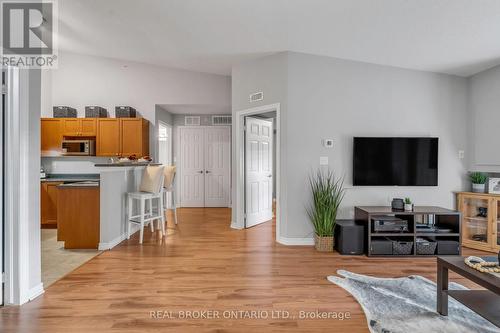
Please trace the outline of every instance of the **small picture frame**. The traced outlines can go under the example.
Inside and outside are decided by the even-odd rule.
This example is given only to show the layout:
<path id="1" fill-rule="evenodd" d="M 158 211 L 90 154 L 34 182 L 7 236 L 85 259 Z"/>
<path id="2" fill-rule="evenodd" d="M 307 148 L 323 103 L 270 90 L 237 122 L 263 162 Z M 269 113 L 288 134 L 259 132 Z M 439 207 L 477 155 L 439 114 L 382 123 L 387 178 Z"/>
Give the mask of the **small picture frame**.
<path id="1" fill-rule="evenodd" d="M 488 187 L 488 192 L 491 194 L 500 194 L 500 178 L 489 178 Z"/>

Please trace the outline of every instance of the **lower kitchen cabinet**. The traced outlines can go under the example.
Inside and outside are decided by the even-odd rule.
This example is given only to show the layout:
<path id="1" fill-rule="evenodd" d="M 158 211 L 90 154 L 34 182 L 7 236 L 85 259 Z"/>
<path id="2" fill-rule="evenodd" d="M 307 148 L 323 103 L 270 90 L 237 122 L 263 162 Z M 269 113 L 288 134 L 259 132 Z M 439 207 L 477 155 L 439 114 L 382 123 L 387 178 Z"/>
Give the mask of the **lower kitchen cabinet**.
<path id="1" fill-rule="evenodd" d="M 59 186 L 57 192 L 58 239 L 64 241 L 64 247 L 67 249 L 97 249 L 100 241 L 100 191 L 99 187 L 78 186 Z"/>
<path id="2" fill-rule="evenodd" d="M 41 204 L 41 228 L 57 228 L 57 186 L 63 183 L 59 182 L 52 182 L 49 181 L 45 182 L 41 182 L 41 198 L 40 196 Z"/>

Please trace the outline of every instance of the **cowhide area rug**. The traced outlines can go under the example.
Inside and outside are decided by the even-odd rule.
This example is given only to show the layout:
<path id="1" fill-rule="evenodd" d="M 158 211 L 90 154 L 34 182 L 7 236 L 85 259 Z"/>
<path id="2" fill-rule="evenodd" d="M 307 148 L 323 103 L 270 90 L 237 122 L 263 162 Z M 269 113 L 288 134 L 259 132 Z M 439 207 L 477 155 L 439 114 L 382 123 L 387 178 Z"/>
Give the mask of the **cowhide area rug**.
<path id="1" fill-rule="evenodd" d="M 454 299 L 449 296 L 448 316 L 442 316 L 436 312 L 436 283 L 420 276 L 411 276 L 400 278 L 378 278 L 357 274 L 342 270 L 337 271 L 338 276 L 328 276 L 328 280 L 350 292 L 361 305 L 367 318 L 369 328 L 372 333 L 486 333 L 499 333 L 500 329 L 495 326 Z M 464 286 L 450 281 L 449 289 L 468 290 Z"/>

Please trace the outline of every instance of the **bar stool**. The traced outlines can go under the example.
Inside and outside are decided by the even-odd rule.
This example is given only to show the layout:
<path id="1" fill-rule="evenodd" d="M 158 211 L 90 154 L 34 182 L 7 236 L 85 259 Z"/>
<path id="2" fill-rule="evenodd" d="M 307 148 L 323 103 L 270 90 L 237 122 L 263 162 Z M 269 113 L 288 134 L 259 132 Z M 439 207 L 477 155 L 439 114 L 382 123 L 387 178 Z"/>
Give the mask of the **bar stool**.
<path id="1" fill-rule="evenodd" d="M 164 173 L 163 195 L 164 207 L 165 211 L 168 207 L 167 202 L 167 193 L 171 193 L 172 197 L 172 201 L 174 213 L 174 221 L 177 226 L 178 221 L 177 218 L 176 203 L 174 189 L 175 189 L 174 184 L 176 173 L 176 166 L 165 166 Z"/>
<path id="2" fill-rule="evenodd" d="M 164 166 L 147 166 L 144 171 L 138 192 L 131 192 L 127 193 L 127 203 L 128 207 L 127 224 L 127 239 L 129 239 L 131 235 L 131 224 L 140 224 L 140 236 L 139 243 L 142 244 L 143 240 L 143 236 L 144 226 L 149 224 L 152 232 L 154 231 L 153 220 L 159 220 L 162 226 L 162 236 L 165 235 L 165 218 L 163 206 L 163 194 L 164 172 Z M 138 215 L 133 215 L 133 208 L 134 200 L 139 202 L 139 208 Z M 153 200 L 158 200 L 157 213 L 153 212 Z M 146 210 L 146 203 L 149 207 L 149 210 Z"/>

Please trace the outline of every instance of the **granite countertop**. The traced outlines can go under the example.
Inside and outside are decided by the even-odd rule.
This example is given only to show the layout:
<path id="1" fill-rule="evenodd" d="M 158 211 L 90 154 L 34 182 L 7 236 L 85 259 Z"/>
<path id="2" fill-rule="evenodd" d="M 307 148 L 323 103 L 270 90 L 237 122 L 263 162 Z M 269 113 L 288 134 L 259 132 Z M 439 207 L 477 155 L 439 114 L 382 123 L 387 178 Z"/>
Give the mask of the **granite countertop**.
<path id="1" fill-rule="evenodd" d="M 96 167 L 125 167 L 144 166 L 158 166 L 162 164 L 158 163 L 140 162 L 139 162 L 124 162 L 120 163 L 98 163 L 93 165 Z"/>
<path id="2" fill-rule="evenodd" d="M 47 174 L 46 178 L 40 178 L 41 182 L 48 182 L 52 181 L 56 182 L 75 181 L 73 182 L 84 181 L 93 181 L 91 180 L 99 181 L 101 175 L 97 174 Z"/>

